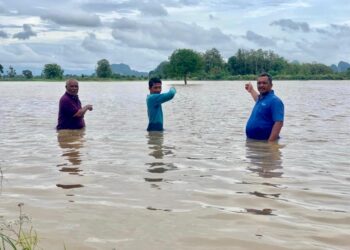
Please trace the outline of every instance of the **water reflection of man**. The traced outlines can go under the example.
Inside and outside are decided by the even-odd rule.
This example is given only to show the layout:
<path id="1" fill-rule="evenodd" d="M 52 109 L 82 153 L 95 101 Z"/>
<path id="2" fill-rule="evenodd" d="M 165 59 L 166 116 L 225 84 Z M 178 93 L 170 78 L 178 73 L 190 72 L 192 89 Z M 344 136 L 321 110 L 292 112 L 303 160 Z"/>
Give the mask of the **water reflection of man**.
<path id="1" fill-rule="evenodd" d="M 82 107 L 81 103 L 78 96 L 79 86 L 78 81 L 74 79 L 70 79 L 66 81 L 66 92 L 61 98 L 59 104 L 59 110 L 58 119 L 57 130 L 66 129 L 81 129 L 85 127 L 84 115 L 88 110 L 92 111 L 93 107 L 89 104 Z"/>
<path id="2" fill-rule="evenodd" d="M 156 159 L 163 159 L 165 155 L 173 154 L 170 148 L 163 145 L 164 141 L 164 135 L 162 132 L 158 132 L 152 131 L 154 132 L 149 132 L 147 137 L 148 139 L 148 143 L 150 151 L 149 155 L 155 158 Z M 176 168 L 172 163 L 165 163 L 162 161 L 158 161 L 154 162 L 145 164 L 150 166 L 148 170 L 148 172 L 155 173 L 163 173 L 169 170 L 172 170 Z"/>
<path id="3" fill-rule="evenodd" d="M 151 151 L 148 155 L 152 156 L 157 159 L 163 159 L 165 153 L 163 149 L 164 137 L 163 133 L 161 132 L 149 132 L 148 135 L 148 144 Z"/>
<path id="4" fill-rule="evenodd" d="M 276 143 L 270 143 L 248 139 L 246 142 L 246 155 L 247 159 L 249 159 L 253 166 L 248 168 L 250 171 L 258 173 L 259 176 L 266 178 L 281 177 L 283 173 L 282 171 L 282 154 L 280 150 L 282 146 Z"/>
<path id="5" fill-rule="evenodd" d="M 63 152 L 62 156 L 66 158 L 72 165 L 63 164 L 57 166 L 61 166 L 60 171 L 69 173 L 71 175 L 77 175 L 81 176 L 79 166 L 81 163 L 81 157 L 80 148 L 82 148 L 84 140 L 84 130 L 59 130 L 57 135 L 58 141 L 59 146 L 62 148 Z M 65 189 L 69 189 L 80 188 L 84 185 L 76 182 L 75 178 L 69 180 L 70 184 L 65 184 L 59 183 L 55 186 Z M 73 194 L 66 194 L 70 196 L 73 196 Z M 65 182 L 68 180 L 65 178 Z M 74 202 L 71 199 L 70 202 Z M 73 180 L 75 181 L 72 183 Z"/>
<path id="6" fill-rule="evenodd" d="M 63 152 L 62 156 L 66 157 L 69 162 L 74 166 L 82 164 L 81 163 L 81 157 L 80 148 L 82 148 L 84 140 L 84 136 L 85 132 L 84 130 L 60 130 L 57 135 L 59 146 L 62 148 Z"/>

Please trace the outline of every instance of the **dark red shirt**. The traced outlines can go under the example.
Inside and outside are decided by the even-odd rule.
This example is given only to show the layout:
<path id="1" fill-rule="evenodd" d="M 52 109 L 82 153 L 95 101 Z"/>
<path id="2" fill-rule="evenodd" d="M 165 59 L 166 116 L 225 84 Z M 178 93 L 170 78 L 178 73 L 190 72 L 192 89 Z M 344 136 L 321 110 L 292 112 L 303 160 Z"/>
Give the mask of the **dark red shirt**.
<path id="1" fill-rule="evenodd" d="M 66 129 L 80 129 L 85 127 L 84 117 L 74 117 L 74 116 L 78 111 L 78 110 L 82 108 L 81 103 L 78 96 L 76 95 L 71 95 L 66 92 L 61 98 L 59 104 L 59 110 L 58 119 L 57 130 Z"/>

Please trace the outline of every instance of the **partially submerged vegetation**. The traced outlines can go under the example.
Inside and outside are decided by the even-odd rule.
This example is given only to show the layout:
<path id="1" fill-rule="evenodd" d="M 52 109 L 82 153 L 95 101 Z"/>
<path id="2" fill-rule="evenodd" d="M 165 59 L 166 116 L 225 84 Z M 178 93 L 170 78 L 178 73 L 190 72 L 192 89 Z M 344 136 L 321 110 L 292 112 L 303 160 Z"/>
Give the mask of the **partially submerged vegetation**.
<path id="1" fill-rule="evenodd" d="M 0 225 L 0 249 L 3 250 L 7 249 L 12 250 L 33 250 L 37 248 L 38 242 L 38 238 L 36 233 L 31 224 L 30 220 L 28 216 L 24 214 L 22 210 L 24 205 L 23 203 L 18 203 L 19 211 L 19 216 L 17 220 L 13 221 L 2 221 Z"/>

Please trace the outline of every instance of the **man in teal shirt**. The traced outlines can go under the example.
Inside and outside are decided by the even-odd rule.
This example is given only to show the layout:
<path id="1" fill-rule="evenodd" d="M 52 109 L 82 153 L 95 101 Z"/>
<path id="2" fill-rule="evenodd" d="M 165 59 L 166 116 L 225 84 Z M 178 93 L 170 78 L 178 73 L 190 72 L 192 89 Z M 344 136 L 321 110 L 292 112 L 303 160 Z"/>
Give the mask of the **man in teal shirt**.
<path id="1" fill-rule="evenodd" d="M 147 101 L 146 99 L 147 104 L 149 123 L 147 129 L 147 131 L 163 131 L 163 115 L 162 108 L 161 104 L 170 100 L 175 96 L 176 90 L 174 87 L 171 87 L 169 91 L 166 93 L 161 94 L 162 87 L 162 83 L 160 79 L 158 78 L 151 78 L 149 81 L 149 87 L 150 93 L 147 97 Z"/>

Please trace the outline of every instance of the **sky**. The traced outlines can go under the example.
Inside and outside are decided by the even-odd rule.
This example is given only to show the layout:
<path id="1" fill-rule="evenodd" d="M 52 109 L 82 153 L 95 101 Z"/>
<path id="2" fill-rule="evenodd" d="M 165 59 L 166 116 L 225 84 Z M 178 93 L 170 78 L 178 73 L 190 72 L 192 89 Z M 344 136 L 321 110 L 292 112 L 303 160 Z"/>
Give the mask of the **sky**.
<path id="1" fill-rule="evenodd" d="M 184 48 L 192 49 L 203 53 L 207 50 L 217 48 L 225 60 L 234 55 L 239 48 L 271 50 L 289 61 L 296 60 L 303 63 L 319 62 L 327 65 L 336 64 L 340 61 L 350 61 L 350 7 L 349 0 L 204 0 L 162 0 L 158 1 L 138 0 L 54 0 L 0 0 L 0 62 L 5 68 L 11 65 L 15 68 L 42 69 L 47 63 L 56 63 L 66 70 L 95 70 L 98 59 L 106 59 L 111 63 L 126 63 L 133 69 L 146 72 L 152 70 L 161 62 L 167 60 L 175 49 Z"/>

